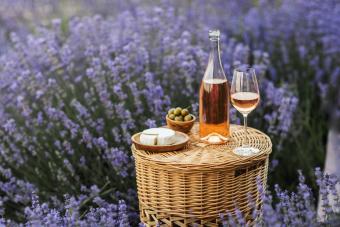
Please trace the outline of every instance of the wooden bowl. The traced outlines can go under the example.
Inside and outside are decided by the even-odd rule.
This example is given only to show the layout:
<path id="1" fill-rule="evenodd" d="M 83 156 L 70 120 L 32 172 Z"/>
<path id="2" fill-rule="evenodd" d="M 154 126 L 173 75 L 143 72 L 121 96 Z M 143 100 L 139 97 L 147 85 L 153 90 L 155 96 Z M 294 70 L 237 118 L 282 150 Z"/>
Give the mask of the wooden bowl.
<path id="1" fill-rule="evenodd" d="M 171 120 L 166 114 L 166 117 L 167 127 L 172 129 L 176 131 L 179 131 L 185 133 L 189 133 L 192 128 L 196 120 L 196 117 L 194 115 L 190 114 L 192 116 L 192 120 L 190 121 L 179 121 Z"/>
<path id="2" fill-rule="evenodd" d="M 141 133 L 134 134 L 131 139 L 136 149 L 141 150 L 156 152 L 160 152 L 175 151 L 182 149 L 186 146 L 189 140 L 189 136 L 184 133 L 177 131 L 175 133 L 175 141 L 173 144 L 167 145 L 146 145 L 141 143 L 140 141 L 140 137 Z"/>

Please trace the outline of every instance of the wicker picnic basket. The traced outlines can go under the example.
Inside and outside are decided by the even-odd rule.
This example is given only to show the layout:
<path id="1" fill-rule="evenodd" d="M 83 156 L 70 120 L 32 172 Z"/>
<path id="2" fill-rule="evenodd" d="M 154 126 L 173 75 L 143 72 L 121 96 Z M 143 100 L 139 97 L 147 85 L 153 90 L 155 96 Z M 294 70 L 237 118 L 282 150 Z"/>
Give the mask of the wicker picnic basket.
<path id="1" fill-rule="evenodd" d="M 268 168 L 268 159 L 272 145 L 268 136 L 258 130 L 249 128 L 248 133 L 249 143 L 261 151 L 257 154 L 249 157 L 243 157 L 236 155 L 232 152 L 233 147 L 240 146 L 244 133 L 241 126 L 231 125 L 232 137 L 226 145 L 207 145 L 199 143 L 198 130 L 198 124 L 195 124 L 190 135 L 191 141 L 187 147 L 182 151 L 158 153 L 137 150 L 132 146 L 133 155 L 135 159 L 139 204 L 141 221 L 148 226 L 218 226 L 221 220 L 219 214 L 235 213 L 235 208 L 240 209 L 247 218 L 252 221 L 251 217 L 252 209 L 248 202 L 249 194 L 259 209 L 262 202 L 259 195 L 257 183 L 260 179 L 265 190 Z"/>

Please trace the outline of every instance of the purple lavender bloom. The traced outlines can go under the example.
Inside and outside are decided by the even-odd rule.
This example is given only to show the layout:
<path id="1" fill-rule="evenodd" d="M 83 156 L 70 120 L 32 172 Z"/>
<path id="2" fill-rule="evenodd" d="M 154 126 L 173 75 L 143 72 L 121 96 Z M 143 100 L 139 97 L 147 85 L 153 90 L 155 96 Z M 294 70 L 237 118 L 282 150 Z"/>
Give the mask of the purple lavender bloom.
<path id="1" fill-rule="evenodd" d="M 14 119 L 10 119 L 3 125 L 5 126 L 3 126 L 6 132 L 10 134 L 14 133 L 16 129 L 15 119 L 14 121 Z"/>
<path id="2" fill-rule="evenodd" d="M 147 124 L 145 125 L 149 128 L 153 128 L 158 127 L 156 125 L 156 121 L 151 119 L 148 119 L 145 124 Z"/>

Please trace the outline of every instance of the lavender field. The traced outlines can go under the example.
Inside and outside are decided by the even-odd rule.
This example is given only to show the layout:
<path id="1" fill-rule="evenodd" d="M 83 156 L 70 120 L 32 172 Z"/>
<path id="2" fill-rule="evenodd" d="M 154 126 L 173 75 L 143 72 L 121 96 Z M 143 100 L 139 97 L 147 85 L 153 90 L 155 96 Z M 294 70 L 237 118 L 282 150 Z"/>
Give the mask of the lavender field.
<path id="1" fill-rule="evenodd" d="M 130 149 L 131 135 L 145 128 L 164 125 L 167 110 L 174 106 L 190 106 L 197 116 L 199 86 L 208 60 L 208 31 L 213 28 L 221 29 L 222 62 L 229 81 L 236 64 L 250 64 L 256 69 L 261 93 L 261 104 L 249 117 L 249 125 L 268 134 L 273 143 L 268 180 L 268 191 L 262 191 L 264 202 L 262 219 L 257 226 L 340 226 L 340 171 L 327 174 L 324 171 L 330 132 L 336 135 L 334 149 L 339 165 L 340 117 L 340 2 L 336 0 L 272 0 L 152 1 L 91 1 L 5 0 L 0 2 L 0 226 L 140 226 L 133 158 Z M 243 214 L 239 211 L 235 217 L 227 213 L 220 215 L 225 226 L 246 226 Z M 232 123 L 240 124 L 241 116 L 233 108 L 230 114 Z M 322 212 L 317 212 L 318 201 Z M 261 211 L 255 209 L 254 217 Z"/>

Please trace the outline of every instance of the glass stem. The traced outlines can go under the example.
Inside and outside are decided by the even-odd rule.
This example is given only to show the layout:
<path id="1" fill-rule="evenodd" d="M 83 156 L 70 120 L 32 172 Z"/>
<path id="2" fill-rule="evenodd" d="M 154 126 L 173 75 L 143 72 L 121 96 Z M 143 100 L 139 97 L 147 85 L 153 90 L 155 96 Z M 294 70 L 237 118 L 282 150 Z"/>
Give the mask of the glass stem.
<path id="1" fill-rule="evenodd" d="M 244 120 L 244 129 L 245 135 L 244 140 L 242 146 L 243 147 L 247 147 L 248 145 L 248 139 L 247 124 L 247 114 L 243 114 Z"/>

